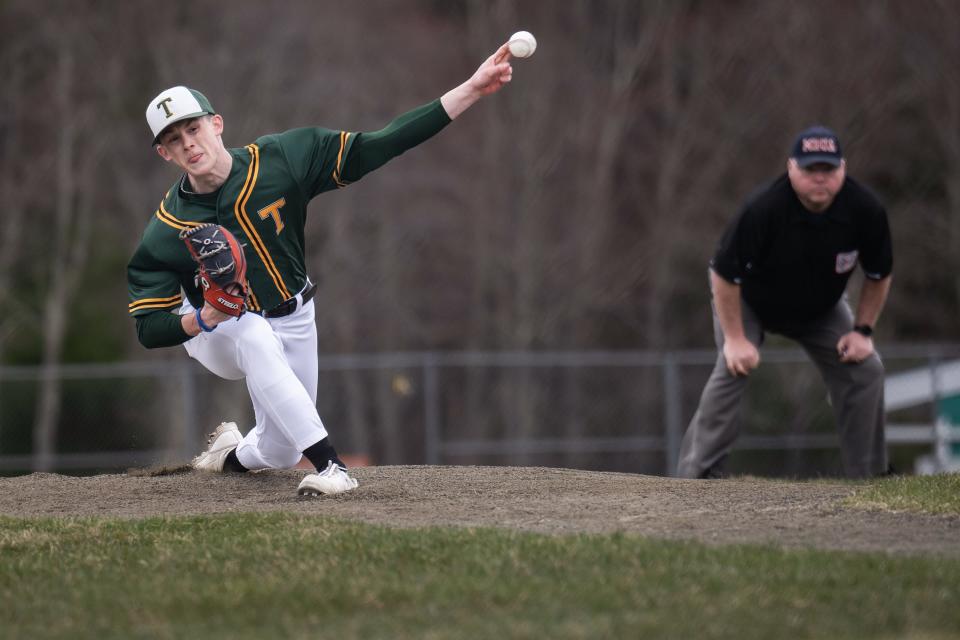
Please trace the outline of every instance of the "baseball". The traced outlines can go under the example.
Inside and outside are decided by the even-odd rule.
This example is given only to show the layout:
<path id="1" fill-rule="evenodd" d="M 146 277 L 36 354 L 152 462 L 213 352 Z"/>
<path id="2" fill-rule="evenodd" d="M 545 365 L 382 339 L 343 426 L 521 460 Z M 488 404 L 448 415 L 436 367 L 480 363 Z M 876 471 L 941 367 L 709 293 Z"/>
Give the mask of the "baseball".
<path id="1" fill-rule="evenodd" d="M 535 38 L 529 31 L 518 31 L 511 36 L 509 40 L 509 49 L 512 56 L 519 58 L 525 58 L 531 56 L 536 49 L 537 43 Z"/>

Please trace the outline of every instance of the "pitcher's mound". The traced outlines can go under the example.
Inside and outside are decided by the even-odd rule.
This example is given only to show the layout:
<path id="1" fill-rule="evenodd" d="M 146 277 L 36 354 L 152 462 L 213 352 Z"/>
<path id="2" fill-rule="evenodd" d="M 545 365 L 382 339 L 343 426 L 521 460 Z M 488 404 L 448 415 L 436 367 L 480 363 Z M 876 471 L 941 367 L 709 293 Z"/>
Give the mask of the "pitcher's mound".
<path id="1" fill-rule="evenodd" d="M 350 468 L 361 486 L 345 494 L 316 498 L 298 498 L 296 488 L 305 471 L 299 470 L 233 474 L 214 474 L 192 471 L 186 464 L 132 470 L 126 474 L 77 477 L 49 473 L 0 478 L 0 514 L 13 517 L 76 516 L 142 517 L 274 511 L 330 516 L 398 527 L 445 526 L 506 528 L 552 534 L 623 532 L 660 538 L 696 540 L 711 544 L 752 543 L 832 549 L 882 550 L 891 552 L 960 554 L 960 517 L 863 511 L 844 506 L 843 499 L 856 490 L 856 485 L 743 479 L 704 481 L 552 468 L 439 466 L 391 466 Z"/>

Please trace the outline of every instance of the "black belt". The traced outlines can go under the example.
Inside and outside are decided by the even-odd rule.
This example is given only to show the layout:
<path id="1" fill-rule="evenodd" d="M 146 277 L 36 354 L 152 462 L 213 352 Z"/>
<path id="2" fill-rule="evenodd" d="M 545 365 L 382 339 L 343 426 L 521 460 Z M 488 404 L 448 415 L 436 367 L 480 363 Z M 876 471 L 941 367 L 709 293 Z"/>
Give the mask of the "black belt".
<path id="1" fill-rule="evenodd" d="M 297 310 L 298 306 L 298 296 L 296 296 L 279 304 L 271 309 L 262 312 L 262 316 L 266 318 L 278 318 L 287 316 Z M 307 285 L 299 295 L 299 298 L 305 303 L 311 300 L 315 294 L 317 289 L 317 285 L 308 281 Z"/>

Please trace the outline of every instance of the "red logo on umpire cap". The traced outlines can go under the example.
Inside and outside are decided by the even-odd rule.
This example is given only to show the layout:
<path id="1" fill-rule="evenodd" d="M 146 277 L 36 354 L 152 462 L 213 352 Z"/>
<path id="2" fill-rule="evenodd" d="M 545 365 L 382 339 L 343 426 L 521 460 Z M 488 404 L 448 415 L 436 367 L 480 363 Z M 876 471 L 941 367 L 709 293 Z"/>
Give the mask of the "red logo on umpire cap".
<path id="1" fill-rule="evenodd" d="M 801 151 L 804 153 L 837 153 L 837 147 L 835 139 L 830 137 L 812 137 L 812 138 L 802 138 Z"/>

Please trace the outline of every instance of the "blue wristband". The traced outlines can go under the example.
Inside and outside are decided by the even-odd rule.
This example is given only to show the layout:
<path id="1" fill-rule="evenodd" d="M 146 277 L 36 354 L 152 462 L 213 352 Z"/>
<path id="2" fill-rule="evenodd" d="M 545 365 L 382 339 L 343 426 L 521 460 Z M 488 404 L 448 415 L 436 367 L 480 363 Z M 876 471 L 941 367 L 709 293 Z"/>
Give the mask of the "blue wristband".
<path id="1" fill-rule="evenodd" d="M 196 320 L 200 329 L 204 332 L 211 332 L 215 330 L 216 326 L 210 327 L 204 323 L 201 317 L 201 310 L 196 308 L 195 313 Z"/>

